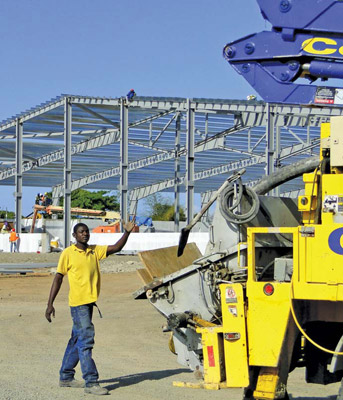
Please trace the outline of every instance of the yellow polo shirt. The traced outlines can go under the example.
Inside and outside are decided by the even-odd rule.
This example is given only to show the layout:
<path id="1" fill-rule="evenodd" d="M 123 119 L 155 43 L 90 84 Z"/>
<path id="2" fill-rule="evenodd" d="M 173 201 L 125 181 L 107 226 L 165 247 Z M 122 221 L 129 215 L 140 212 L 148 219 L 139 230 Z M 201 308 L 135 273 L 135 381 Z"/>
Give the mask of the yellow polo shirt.
<path id="1" fill-rule="evenodd" d="M 68 275 L 70 289 L 69 294 L 69 306 L 74 307 L 95 302 L 97 301 L 100 291 L 100 277 L 99 260 L 106 258 L 107 246 L 91 245 L 84 251 L 78 248 L 74 244 L 62 251 L 57 268 L 57 273 L 64 275 Z"/>

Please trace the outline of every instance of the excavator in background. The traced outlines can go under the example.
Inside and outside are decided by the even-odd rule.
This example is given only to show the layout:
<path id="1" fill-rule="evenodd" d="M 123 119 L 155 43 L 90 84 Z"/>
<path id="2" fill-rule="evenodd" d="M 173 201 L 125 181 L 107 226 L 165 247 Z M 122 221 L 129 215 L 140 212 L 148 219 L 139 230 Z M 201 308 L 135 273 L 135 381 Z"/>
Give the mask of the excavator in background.
<path id="1" fill-rule="evenodd" d="M 103 222 L 107 221 L 111 221 L 111 223 L 116 224 L 120 222 L 120 213 L 115 211 L 107 211 L 87 209 L 77 208 L 71 208 L 71 214 L 84 216 L 101 219 Z M 63 214 L 63 207 L 59 206 L 49 205 L 48 206 L 35 204 L 33 208 L 34 210 L 32 220 L 32 224 L 30 229 L 30 233 L 34 232 L 35 223 L 37 218 L 41 218 L 45 214 L 51 215 L 56 214 Z"/>
<path id="2" fill-rule="evenodd" d="M 343 376 L 343 123 L 343 117 L 336 116 L 321 126 L 320 148 L 319 155 L 280 169 L 264 178 L 251 189 L 245 187 L 238 178 L 219 194 L 205 254 L 201 256 L 194 243 L 187 244 L 181 257 L 177 257 L 178 247 L 139 253 L 146 270 L 138 272 L 145 285 L 135 293 L 135 298 L 146 298 L 166 319 L 164 330 L 171 332 L 169 347 L 180 364 L 187 366 L 204 379 L 199 383 L 174 382 L 179 386 L 213 389 L 244 388 L 244 399 L 287 399 L 287 381 L 289 373 L 297 367 L 306 367 L 306 382 L 324 385 L 341 381 Z M 252 35 L 228 44 L 224 50 L 224 57 L 257 91 L 267 102 L 338 105 L 343 104 L 343 89 L 295 84 L 296 79 L 305 76 L 311 80 L 343 77 L 343 0 L 257 0 L 263 16 L 274 26 L 271 31 Z M 296 199 L 264 196 L 274 188 L 299 175 L 303 176 L 305 194 Z M 342 384 L 337 399 L 343 400 Z"/>

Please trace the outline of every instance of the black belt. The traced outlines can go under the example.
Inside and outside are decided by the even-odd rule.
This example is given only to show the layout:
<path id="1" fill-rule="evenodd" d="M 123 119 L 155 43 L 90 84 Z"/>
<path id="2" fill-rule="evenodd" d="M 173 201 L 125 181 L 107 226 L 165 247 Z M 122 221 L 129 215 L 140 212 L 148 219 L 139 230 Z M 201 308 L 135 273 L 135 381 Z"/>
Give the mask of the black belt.
<path id="1" fill-rule="evenodd" d="M 98 310 L 100 318 L 103 318 L 102 314 L 97 304 L 94 302 L 93 304 Z"/>

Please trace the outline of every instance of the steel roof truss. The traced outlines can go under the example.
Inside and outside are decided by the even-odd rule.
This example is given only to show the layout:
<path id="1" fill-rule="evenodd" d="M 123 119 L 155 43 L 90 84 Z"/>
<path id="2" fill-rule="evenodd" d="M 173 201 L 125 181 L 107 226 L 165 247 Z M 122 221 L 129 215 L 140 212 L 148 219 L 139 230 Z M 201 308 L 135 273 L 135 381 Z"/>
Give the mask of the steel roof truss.
<path id="1" fill-rule="evenodd" d="M 291 135 L 297 139 L 300 143 L 305 144 L 305 142 L 291 129 L 287 126 L 285 126 L 285 128 Z"/>
<path id="2" fill-rule="evenodd" d="M 81 104 L 77 103 L 74 105 L 89 113 L 99 119 L 102 120 L 110 125 L 112 125 L 117 128 L 121 127 L 120 126 L 120 124 L 116 122 L 114 122 L 98 113 Z"/>
<path id="3" fill-rule="evenodd" d="M 257 147 L 266 137 L 266 135 L 267 137 L 266 132 L 257 142 L 253 147 L 251 150 L 253 153 L 253 149 L 254 151 L 256 147 L 257 149 Z"/>
<path id="4" fill-rule="evenodd" d="M 72 155 L 97 148 L 103 146 L 119 141 L 120 137 L 119 129 L 106 130 L 106 133 L 97 136 L 80 142 L 76 144 L 72 145 Z M 35 161 L 31 162 L 25 162 L 23 165 L 23 172 L 29 171 L 34 167 L 46 165 L 46 164 L 60 160 L 64 157 L 64 152 L 63 148 L 58 150 L 47 154 L 40 157 Z M 129 127 L 133 127 L 161 117 L 166 115 L 171 112 L 163 112 L 156 115 L 151 116 L 142 120 L 136 121 L 130 124 Z M 15 175 L 15 168 L 10 168 L 0 172 L 0 181 L 11 177 Z M 131 143 L 136 145 L 138 143 Z M 63 135 L 63 132 L 60 133 Z"/>
<path id="5" fill-rule="evenodd" d="M 180 156 L 186 153 L 186 148 L 183 146 L 177 155 L 175 151 L 170 151 L 149 156 L 139 160 L 135 161 L 129 163 L 128 168 L 128 172 L 153 165 L 158 163 L 163 162 L 174 159 L 175 157 Z M 72 182 L 72 191 L 101 180 L 108 179 L 112 177 L 120 175 L 120 170 L 119 166 L 111 168 L 77 179 Z M 220 138 L 212 138 L 206 143 L 201 142 L 195 145 L 195 152 L 200 152 L 213 149 L 220 148 L 223 144 L 224 137 Z M 63 185 L 58 185 L 53 188 L 53 197 L 61 197 Z"/>
<path id="6" fill-rule="evenodd" d="M 205 134 L 200 131 L 199 129 L 194 126 L 194 130 L 198 135 L 202 137 L 202 139 L 206 140 L 207 136 L 206 123 L 206 118 L 205 121 Z M 187 121 L 187 117 L 182 114 L 181 115 L 181 116 L 183 120 Z M 208 111 L 206 114 L 206 115 L 208 119 Z M 207 123 L 207 128 L 208 126 L 208 121 Z"/>
<path id="7" fill-rule="evenodd" d="M 56 108 L 60 107 L 64 105 L 64 98 L 62 98 L 55 102 L 34 110 L 33 111 L 23 115 L 19 117 L 21 123 L 32 119 L 33 118 L 43 114 Z M 11 120 L 11 121 L 0 126 L 0 132 L 5 131 L 5 130 L 16 126 L 16 119 Z"/>
<path id="8" fill-rule="evenodd" d="M 179 114 L 178 112 L 176 113 L 175 113 L 159 133 L 153 141 L 151 145 L 151 147 L 156 143 L 166 130 Z"/>

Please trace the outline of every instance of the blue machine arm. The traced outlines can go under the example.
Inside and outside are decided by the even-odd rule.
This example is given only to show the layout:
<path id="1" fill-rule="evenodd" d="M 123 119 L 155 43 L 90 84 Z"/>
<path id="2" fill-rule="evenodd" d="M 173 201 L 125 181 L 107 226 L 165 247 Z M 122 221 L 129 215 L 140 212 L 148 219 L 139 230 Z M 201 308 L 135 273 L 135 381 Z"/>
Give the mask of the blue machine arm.
<path id="1" fill-rule="evenodd" d="M 343 105 L 343 88 L 335 88 L 328 86 L 319 86 L 294 83 L 298 78 L 308 78 L 311 83 L 319 78 L 323 81 L 333 78 L 343 79 L 343 0 L 257 0 L 264 18 L 272 24 L 272 30 L 250 35 L 226 45 L 223 52 L 225 58 L 249 83 L 261 96 L 266 102 L 306 104 L 322 104 Z"/>

